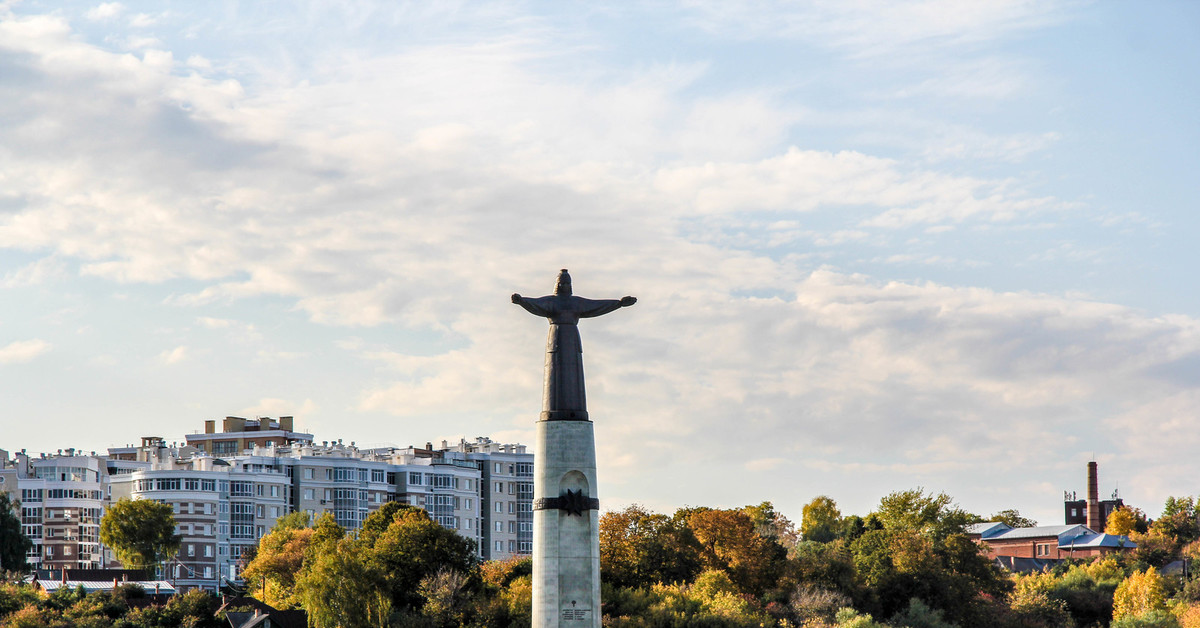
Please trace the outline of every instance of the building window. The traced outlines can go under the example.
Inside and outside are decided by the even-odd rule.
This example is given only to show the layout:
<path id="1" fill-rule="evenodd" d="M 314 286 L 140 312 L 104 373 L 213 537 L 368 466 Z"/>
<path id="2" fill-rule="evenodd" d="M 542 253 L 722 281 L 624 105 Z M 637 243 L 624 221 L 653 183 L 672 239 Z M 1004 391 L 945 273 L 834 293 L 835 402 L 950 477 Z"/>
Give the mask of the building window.
<path id="1" fill-rule="evenodd" d="M 315 494 L 313 489 L 304 489 L 304 499 L 309 500 L 313 500 Z"/>
<path id="2" fill-rule="evenodd" d="M 503 513 L 503 502 L 499 501 L 495 502 L 495 509 L 496 513 Z"/>
<path id="3" fill-rule="evenodd" d="M 1050 555 L 1050 544 L 1038 544 L 1036 548 L 1036 555 L 1040 557 Z"/>
<path id="4" fill-rule="evenodd" d="M 314 470 L 311 468 L 303 468 L 303 479 L 314 479 Z"/>
<path id="5" fill-rule="evenodd" d="M 498 532 L 502 532 L 503 530 L 503 522 L 499 521 L 495 521 L 495 531 Z"/>
<path id="6" fill-rule="evenodd" d="M 195 545 L 193 544 L 188 544 L 187 547 L 187 554 L 190 558 L 191 557 L 195 555 Z"/>
<path id="7" fill-rule="evenodd" d="M 503 541 L 495 541 L 495 550 L 499 552 L 499 551 L 503 551 Z"/>
<path id="8" fill-rule="evenodd" d="M 498 474 L 501 473 L 502 465 L 498 462 L 494 462 L 493 472 Z"/>
<path id="9" fill-rule="evenodd" d="M 213 570 L 211 566 L 205 566 L 203 572 L 206 579 L 212 578 L 212 574 Z"/>

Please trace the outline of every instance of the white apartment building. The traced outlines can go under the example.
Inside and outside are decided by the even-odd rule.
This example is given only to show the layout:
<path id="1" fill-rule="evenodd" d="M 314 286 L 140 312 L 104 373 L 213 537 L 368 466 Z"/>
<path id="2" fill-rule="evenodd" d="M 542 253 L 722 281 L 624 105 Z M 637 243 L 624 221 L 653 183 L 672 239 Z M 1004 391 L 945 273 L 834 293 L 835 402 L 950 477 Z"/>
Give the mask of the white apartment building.
<path id="1" fill-rule="evenodd" d="M 160 437 L 144 437 L 139 447 L 110 448 L 108 456 L 81 456 L 70 450 L 65 455 L 31 458 L 21 453 L 13 461 L 0 454 L 0 489 L 21 500 L 24 530 L 36 544 L 28 559 L 35 567 L 56 569 L 116 566 L 115 556 L 99 544 L 99 521 L 108 506 L 121 498 L 150 499 L 173 506 L 181 542 L 178 556 L 163 568 L 162 577 L 172 580 L 179 590 L 201 588 L 216 591 L 223 582 L 238 580 L 241 556 L 271 530 L 278 518 L 290 512 L 307 512 L 313 520 L 328 512 L 347 530 L 357 530 L 371 512 L 393 500 L 425 509 L 436 522 L 476 542 L 481 559 L 501 559 L 532 552 L 532 456 L 523 445 L 499 444 L 483 438 L 440 447 L 360 449 L 340 441 L 315 443 L 309 434 L 291 431 L 291 417 L 250 419 L 227 417 L 224 425 L 230 432 L 215 432 L 215 421 L 207 421 L 205 434 L 188 435 L 187 444 L 167 443 Z"/>
<path id="2" fill-rule="evenodd" d="M 0 457 L 0 466 L 4 480 L 0 488 L 21 502 L 20 515 L 23 533 L 33 541 L 33 547 L 27 555 L 27 562 L 37 569 L 81 569 L 101 567 L 103 562 L 99 540 L 99 524 L 106 505 L 106 487 L 107 475 L 104 458 L 91 455 L 77 455 L 76 450 L 70 449 L 57 455 L 32 458 L 22 451 L 10 459 L 6 451 Z"/>

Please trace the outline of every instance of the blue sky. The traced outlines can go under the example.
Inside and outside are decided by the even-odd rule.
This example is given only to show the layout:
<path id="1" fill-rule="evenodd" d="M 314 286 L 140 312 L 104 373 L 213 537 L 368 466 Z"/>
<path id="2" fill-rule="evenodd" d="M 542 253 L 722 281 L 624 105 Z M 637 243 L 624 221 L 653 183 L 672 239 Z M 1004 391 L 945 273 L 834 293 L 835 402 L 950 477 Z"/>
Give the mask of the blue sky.
<path id="1" fill-rule="evenodd" d="M 1192 287 L 1197 261 L 1199 7 L 1193 3 L 961 2 L 920 2 L 444 3 L 0 3 L 0 448 L 99 450 L 152 434 L 174 439 L 221 415 L 292 414 L 319 439 L 402 445 L 480 435 L 530 443 L 539 406 L 544 324 L 508 303 L 508 293 L 549 293 L 558 267 L 571 268 L 578 294 L 600 298 L 636 294 L 638 306 L 583 324 L 591 411 L 597 424 L 602 498 L 608 506 L 738 505 L 770 499 L 794 519 L 809 499 L 828 493 L 848 512 L 866 513 L 887 492 L 919 486 L 949 493 L 976 513 L 1015 507 L 1047 524 L 1060 521 L 1062 490 L 1084 490 L 1084 462 L 1101 461 L 1101 486 L 1156 515 L 1166 495 L 1196 494 L 1200 360 L 1200 298 Z"/>

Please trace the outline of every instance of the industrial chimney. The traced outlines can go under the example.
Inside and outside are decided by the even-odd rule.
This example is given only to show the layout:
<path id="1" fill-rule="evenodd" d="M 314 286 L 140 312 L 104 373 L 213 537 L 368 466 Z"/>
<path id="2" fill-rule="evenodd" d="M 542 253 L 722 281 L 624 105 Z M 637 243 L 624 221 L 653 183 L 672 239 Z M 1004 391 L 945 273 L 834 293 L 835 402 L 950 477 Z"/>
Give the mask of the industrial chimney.
<path id="1" fill-rule="evenodd" d="M 1100 506 L 1098 496 L 1098 463 L 1092 460 L 1088 465 L 1087 494 L 1087 527 L 1096 532 L 1104 532 L 1100 529 L 1101 519 Z"/>

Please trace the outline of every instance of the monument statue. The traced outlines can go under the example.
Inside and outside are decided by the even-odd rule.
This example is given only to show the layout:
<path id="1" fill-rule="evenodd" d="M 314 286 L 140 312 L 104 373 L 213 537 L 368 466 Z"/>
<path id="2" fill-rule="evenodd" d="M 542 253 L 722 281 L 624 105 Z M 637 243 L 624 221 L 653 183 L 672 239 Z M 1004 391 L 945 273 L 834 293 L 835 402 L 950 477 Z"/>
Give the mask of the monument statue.
<path id="1" fill-rule="evenodd" d="M 600 316 L 637 302 L 632 296 L 609 300 L 594 300 L 573 296 L 569 271 L 561 269 L 553 295 L 535 298 L 512 294 L 512 302 L 550 322 L 545 363 L 543 403 L 535 441 L 533 579 L 533 627 L 600 627 L 599 522 L 593 425 L 587 414 L 581 342 L 578 330 L 578 319 Z"/>
<path id="2" fill-rule="evenodd" d="M 599 316 L 636 303 L 636 298 L 629 296 L 616 300 L 595 300 L 573 296 L 570 276 L 567 269 L 561 269 L 556 283 L 554 295 L 534 298 L 513 294 L 512 301 L 535 315 L 548 318 L 550 322 L 546 354 L 542 420 L 587 420 L 581 341 L 578 329 L 578 319 Z"/>

